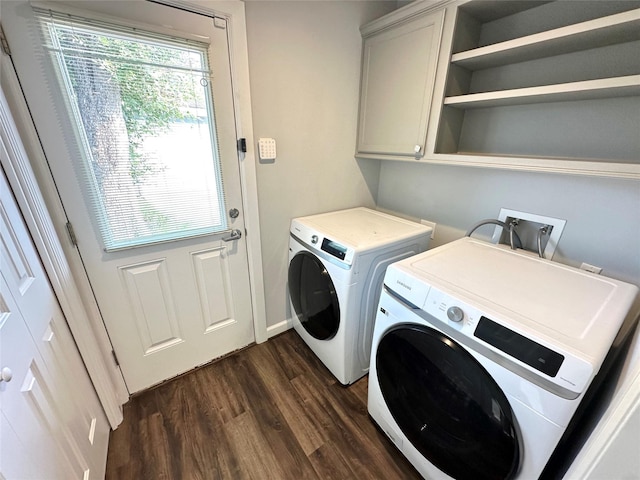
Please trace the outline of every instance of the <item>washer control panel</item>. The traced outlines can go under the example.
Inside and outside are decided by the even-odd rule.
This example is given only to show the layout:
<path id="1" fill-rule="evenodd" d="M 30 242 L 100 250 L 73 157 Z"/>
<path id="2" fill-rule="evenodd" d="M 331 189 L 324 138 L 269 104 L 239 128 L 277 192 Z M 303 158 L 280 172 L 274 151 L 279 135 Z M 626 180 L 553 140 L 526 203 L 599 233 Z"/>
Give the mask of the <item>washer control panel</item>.
<path id="1" fill-rule="evenodd" d="M 510 292 L 494 289 L 483 289 L 482 280 L 487 276 L 487 271 L 478 272 L 480 267 L 469 261 L 473 254 L 481 256 L 482 252 L 468 252 L 461 259 L 454 255 L 443 257 L 443 252 L 451 252 L 440 247 L 390 265 L 387 269 L 384 280 L 385 287 L 403 303 L 408 311 L 413 313 L 457 341 L 490 358 L 495 362 L 520 375 L 527 371 L 526 376 L 553 393 L 568 399 L 574 399 L 586 389 L 600 365 L 593 362 L 592 358 L 578 350 L 569 348 L 546 324 L 541 324 L 528 304 L 515 308 L 510 296 Z M 506 263 L 512 254 L 508 252 L 507 260 L 499 258 Z M 467 269 L 476 275 L 467 274 Z M 475 278 L 472 283 L 467 278 Z"/>
<path id="2" fill-rule="evenodd" d="M 447 317 L 452 321 L 457 322 L 461 322 L 464 318 L 464 313 L 462 309 L 460 307 L 456 306 L 452 306 L 447 309 Z"/>
<path id="3" fill-rule="evenodd" d="M 564 361 L 565 356 L 492 320 L 479 311 L 444 293 L 432 287 L 425 303 L 425 310 L 439 320 L 460 331 L 466 336 L 478 339 L 541 372 L 551 377 L 555 377 Z"/>
<path id="4" fill-rule="evenodd" d="M 431 286 L 422 310 L 449 327 L 468 339 L 469 345 L 480 343 L 490 349 L 524 364 L 555 384 L 577 394 L 584 389 L 592 373 L 592 367 L 583 360 L 570 355 L 544 341 L 516 329 L 495 316 L 483 312 L 459 299 Z"/>
<path id="5" fill-rule="evenodd" d="M 480 316 L 481 312 L 464 303 L 458 299 L 451 296 L 435 288 L 431 288 L 424 304 L 423 310 L 444 323 L 468 336 L 473 336 L 473 332 Z"/>

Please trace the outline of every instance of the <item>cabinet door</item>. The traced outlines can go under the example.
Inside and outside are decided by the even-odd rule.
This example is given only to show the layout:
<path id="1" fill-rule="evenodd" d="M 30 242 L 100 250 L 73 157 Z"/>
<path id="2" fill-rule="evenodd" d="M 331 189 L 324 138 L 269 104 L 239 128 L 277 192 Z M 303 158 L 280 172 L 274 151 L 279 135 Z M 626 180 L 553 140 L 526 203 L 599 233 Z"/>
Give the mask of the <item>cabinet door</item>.
<path id="1" fill-rule="evenodd" d="M 419 16 L 377 32 L 364 39 L 357 152 L 361 154 L 380 154 L 421 157 L 423 153 L 436 70 L 444 12 L 442 10 L 431 14 Z"/>

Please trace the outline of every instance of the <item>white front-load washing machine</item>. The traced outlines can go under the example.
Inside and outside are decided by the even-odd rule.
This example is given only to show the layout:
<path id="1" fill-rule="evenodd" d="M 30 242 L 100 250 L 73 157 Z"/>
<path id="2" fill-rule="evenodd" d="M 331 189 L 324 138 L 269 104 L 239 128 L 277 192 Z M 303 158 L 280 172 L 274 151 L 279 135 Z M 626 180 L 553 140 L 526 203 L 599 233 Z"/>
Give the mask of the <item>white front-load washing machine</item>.
<path id="1" fill-rule="evenodd" d="M 388 267 L 375 323 L 369 378 L 368 409 L 371 417 L 426 479 L 538 479 L 541 474 L 615 341 L 635 323 L 635 313 L 630 310 L 639 290 L 634 286 L 489 243 L 464 238 L 397 263 Z"/>
<path id="2" fill-rule="evenodd" d="M 304 341 L 338 380 L 345 385 L 351 384 L 368 372 L 374 318 L 386 267 L 390 264 L 426 250 L 432 228 L 363 207 L 292 219 L 291 225 L 289 251 L 288 285 L 294 328 Z"/>

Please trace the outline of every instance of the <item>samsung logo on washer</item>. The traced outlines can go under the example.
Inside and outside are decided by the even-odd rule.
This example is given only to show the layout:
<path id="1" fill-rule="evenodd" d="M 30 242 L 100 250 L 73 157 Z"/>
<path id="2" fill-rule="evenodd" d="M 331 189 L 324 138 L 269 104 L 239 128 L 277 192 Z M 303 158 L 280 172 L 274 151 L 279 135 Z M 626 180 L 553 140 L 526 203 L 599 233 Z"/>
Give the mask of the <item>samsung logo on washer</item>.
<path id="1" fill-rule="evenodd" d="M 396 280 L 396 283 L 402 287 L 403 287 L 411 292 L 412 288 L 410 285 L 408 285 L 400 280 Z"/>

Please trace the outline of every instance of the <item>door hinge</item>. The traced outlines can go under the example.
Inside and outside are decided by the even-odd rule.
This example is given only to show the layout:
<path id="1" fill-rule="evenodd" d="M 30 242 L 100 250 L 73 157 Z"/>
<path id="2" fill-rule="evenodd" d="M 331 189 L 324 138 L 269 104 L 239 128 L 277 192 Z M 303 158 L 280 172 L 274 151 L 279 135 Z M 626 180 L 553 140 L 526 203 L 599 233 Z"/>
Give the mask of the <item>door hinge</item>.
<path id="1" fill-rule="evenodd" d="M 71 243 L 75 246 L 78 246 L 77 238 L 76 236 L 72 225 L 70 221 L 66 223 L 66 228 L 70 238 Z"/>
<path id="2" fill-rule="evenodd" d="M 241 138 L 237 140 L 237 147 L 238 151 L 245 153 L 247 152 L 246 138 Z"/>
<path id="3" fill-rule="evenodd" d="M 112 350 L 112 355 L 115 363 L 119 368 L 120 366 L 120 364 L 117 356 L 114 350 Z"/>
<path id="4" fill-rule="evenodd" d="M 4 33 L 2 26 L 0 24 L 0 47 L 5 54 L 11 57 L 11 53 L 8 42 Z"/>

